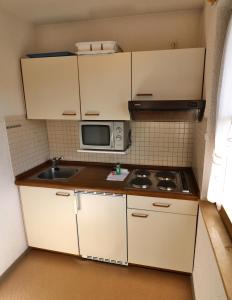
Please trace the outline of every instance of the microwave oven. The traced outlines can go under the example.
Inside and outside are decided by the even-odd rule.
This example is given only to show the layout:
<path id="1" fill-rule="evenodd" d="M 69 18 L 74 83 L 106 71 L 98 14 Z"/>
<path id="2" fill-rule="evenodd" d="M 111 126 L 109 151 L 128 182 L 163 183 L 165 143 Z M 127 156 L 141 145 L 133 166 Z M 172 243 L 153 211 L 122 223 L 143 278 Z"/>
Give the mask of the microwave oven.
<path id="1" fill-rule="evenodd" d="M 114 151 L 125 151 L 129 147 L 131 142 L 131 138 L 130 123 L 127 121 L 104 121 L 106 122 L 98 121 L 82 121 L 79 126 L 80 146 L 80 150 L 91 150 Z"/>

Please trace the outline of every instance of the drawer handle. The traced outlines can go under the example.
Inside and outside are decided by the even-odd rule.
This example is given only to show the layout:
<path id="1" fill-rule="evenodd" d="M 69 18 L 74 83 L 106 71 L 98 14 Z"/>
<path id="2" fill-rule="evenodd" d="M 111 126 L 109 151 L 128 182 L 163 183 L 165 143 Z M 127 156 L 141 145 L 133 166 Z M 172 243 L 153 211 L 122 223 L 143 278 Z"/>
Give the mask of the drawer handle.
<path id="1" fill-rule="evenodd" d="M 133 218 L 134 217 L 143 218 L 147 218 L 148 216 L 148 214 L 134 213 L 132 213 Z"/>
<path id="2" fill-rule="evenodd" d="M 153 94 L 151 93 L 138 93 L 135 95 L 139 97 L 142 96 L 153 96 Z"/>
<path id="3" fill-rule="evenodd" d="M 76 114 L 76 112 L 63 112 L 62 115 L 67 116 L 75 116 Z"/>
<path id="4" fill-rule="evenodd" d="M 100 114 L 101 113 L 93 112 L 88 112 L 84 114 L 86 115 L 84 116 L 99 116 Z"/>
<path id="5" fill-rule="evenodd" d="M 165 203 L 161 203 L 155 202 L 157 203 L 153 203 L 151 204 L 155 207 L 160 207 L 167 208 L 171 206 L 171 204 Z"/>
<path id="6" fill-rule="evenodd" d="M 62 192 L 56 192 L 56 195 L 59 196 L 67 197 L 70 196 L 70 193 Z"/>

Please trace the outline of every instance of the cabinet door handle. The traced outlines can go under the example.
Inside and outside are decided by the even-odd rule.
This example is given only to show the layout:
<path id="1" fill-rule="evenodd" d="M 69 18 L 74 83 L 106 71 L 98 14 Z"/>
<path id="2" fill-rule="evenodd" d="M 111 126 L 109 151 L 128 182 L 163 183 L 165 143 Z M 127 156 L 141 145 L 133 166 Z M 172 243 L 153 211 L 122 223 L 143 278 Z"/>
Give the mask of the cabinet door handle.
<path id="1" fill-rule="evenodd" d="M 134 217 L 143 218 L 147 218 L 148 216 L 148 214 L 136 213 L 132 213 L 133 218 Z"/>
<path id="2" fill-rule="evenodd" d="M 145 96 L 153 96 L 153 94 L 151 93 L 138 93 L 135 95 L 139 97 L 142 96 L 140 97 Z"/>
<path id="3" fill-rule="evenodd" d="M 70 193 L 64 192 L 56 192 L 56 195 L 59 196 L 67 197 L 70 196 Z"/>
<path id="4" fill-rule="evenodd" d="M 156 202 L 151 204 L 155 207 L 160 207 L 167 208 L 171 206 L 171 204 L 165 203 L 160 203 Z"/>
<path id="5" fill-rule="evenodd" d="M 101 114 L 97 112 L 88 112 L 84 114 L 86 115 L 84 116 L 98 116 Z"/>
<path id="6" fill-rule="evenodd" d="M 73 116 L 77 115 L 76 112 L 63 112 L 62 115 L 65 116 Z"/>

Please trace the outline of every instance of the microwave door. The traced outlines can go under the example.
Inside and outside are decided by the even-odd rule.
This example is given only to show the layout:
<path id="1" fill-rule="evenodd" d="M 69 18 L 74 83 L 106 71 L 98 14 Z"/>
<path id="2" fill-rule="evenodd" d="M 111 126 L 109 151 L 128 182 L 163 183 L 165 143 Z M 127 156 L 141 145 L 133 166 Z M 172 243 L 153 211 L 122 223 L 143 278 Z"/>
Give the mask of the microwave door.
<path id="1" fill-rule="evenodd" d="M 87 122 L 86 124 L 82 124 L 81 127 L 81 145 L 80 143 L 81 149 L 100 150 L 111 150 L 114 146 L 113 125 L 114 124 L 104 122 L 100 122 L 96 123 Z"/>

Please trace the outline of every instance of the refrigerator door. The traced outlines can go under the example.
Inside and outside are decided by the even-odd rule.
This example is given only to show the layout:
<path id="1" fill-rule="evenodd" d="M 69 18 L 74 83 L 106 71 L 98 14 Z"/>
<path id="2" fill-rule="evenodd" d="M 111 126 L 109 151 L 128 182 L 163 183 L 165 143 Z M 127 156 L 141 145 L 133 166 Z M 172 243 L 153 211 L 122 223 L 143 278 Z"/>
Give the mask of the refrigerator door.
<path id="1" fill-rule="evenodd" d="M 80 253 L 82 257 L 97 260 L 121 264 L 127 264 L 127 245 L 126 222 L 126 195 L 102 193 L 80 193 L 79 196 L 78 213 L 77 213 Z"/>

